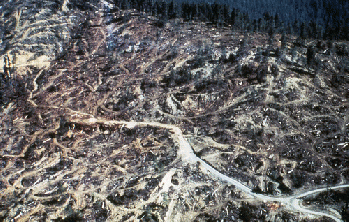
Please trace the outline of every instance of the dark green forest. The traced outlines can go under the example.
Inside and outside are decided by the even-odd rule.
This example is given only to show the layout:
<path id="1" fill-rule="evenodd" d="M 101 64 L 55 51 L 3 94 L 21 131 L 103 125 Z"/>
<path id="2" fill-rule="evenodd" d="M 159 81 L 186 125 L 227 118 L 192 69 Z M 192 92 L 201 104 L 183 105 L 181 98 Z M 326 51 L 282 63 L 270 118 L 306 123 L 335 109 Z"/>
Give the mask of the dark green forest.
<path id="1" fill-rule="evenodd" d="M 134 9 L 151 14 L 158 17 L 162 22 L 166 22 L 166 20 L 180 17 L 188 21 L 193 20 L 202 21 L 222 26 L 231 26 L 233 30 L 252 32 L 282 33 L 296 35 L 302 38 L 311 38 L 333 40 L 349 40 L 349 1 L 345 0 L 281 0 L 277 1 L 273 0 L 237 0 L 233 1 L 223 0 L 219 0 L 212 2 L 196 0 L 180 0 L 172 1 L 150 0 L 114 0 L 113 3 L 120 9 Z"/>

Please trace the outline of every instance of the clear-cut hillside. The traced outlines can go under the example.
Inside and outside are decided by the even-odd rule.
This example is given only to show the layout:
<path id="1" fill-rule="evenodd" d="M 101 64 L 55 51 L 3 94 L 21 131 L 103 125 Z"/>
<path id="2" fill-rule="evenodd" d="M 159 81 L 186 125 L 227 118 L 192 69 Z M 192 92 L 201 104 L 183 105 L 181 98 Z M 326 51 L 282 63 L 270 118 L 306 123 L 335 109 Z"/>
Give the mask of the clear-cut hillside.
<path id="1" fill-rule="evenodd" d="M 1 106 L 0 133 L 0 220 L 7 221 L 253 221 L 324 221 L 345 218 L 348 212 L 349 154 L 349 52 L 348 43 L 297 39 L 291 35 L 281 42 L 281 35 L 269 36 L 263 33 L 246 33 L 232 32 L 230 27 L 218 27 L 196 22 L 188 22 L 178 19 L 165 22 L 136 11 L 121 11 L 104 1 L 86 8 L 69 1 L 61 2 L 49 10 L 53 1 L 46 1 L 36 7 L 36 11 L 29 10 L 24 2 L 16 1 L 16 7 L 2 6 L 1 11 L 7 28 L 6 37 L 2 38 L 0 97 Z M 180 153 L 181 141 L 187 141 L 196 156 L 222 174 L 238 182 L 255 194 L 278 198 L 297 197 L 309 212 L 292 209 L 283 203 L 255 197 L 216 175 L 200 162 L 190 162 Z M 327 187 L 329 191 L 314 193 L 301 198 L 303 193 Z M 173 129 L 180 129 L 184 137 L 179 137 Z M 28 19 L 33 14 L 36 20 Z"/>

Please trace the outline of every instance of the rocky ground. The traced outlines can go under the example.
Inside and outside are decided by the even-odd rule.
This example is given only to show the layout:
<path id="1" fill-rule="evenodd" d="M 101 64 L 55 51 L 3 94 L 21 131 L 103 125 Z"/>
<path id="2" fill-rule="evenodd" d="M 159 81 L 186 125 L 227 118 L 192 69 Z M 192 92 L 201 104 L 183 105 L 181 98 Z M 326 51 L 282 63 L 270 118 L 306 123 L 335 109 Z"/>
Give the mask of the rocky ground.
<path id="1" fill-rule="evenodd" d="M 55 4 L 46 0 L 41 6 L 33 1 L 15 1 L 1 4 L 1 11 L 4 21 L 1 27 L 4 31 L 2 37 L 0 99 L 1 104 L 0 135 L 0 220 L 5 221 L 289 221 L 317 221 L 348 220 L 348 189 L 344 187 L 349 183 L 349 43 L 322 41 L 312 39 L 302 40 L 290 35 L 281 41 L 281 35 L 269 36 L 263 33 L 246 33 L 232 32 L 230 27 L 218 27 L 198 22 L 185 22 L 180 19 L 165 22 L 136 11 L 121 11 L 104 1 L 84 7 L 69 0 Z M 282 203 L 252 196 L 222 178 L 212 176 L 202 164 L 185 161 L 183 155 L 179 155 L 180 145 L 170 128 L 151 123 L 161 123 L 178 127 L 196 156 L 223 175 L 238 181 L 254 193 L 267 197 L 290 197 L 321 188 L 329 188 L 327 192 L 319 192 L 299 198 L 305 208 L 311 210 L 307 213 L 289 209 Z M 128 122 L 148 122 L 148 126 L 127 127 Z M 126 124 L 105 125 L 108 120 L 122 121 Z M 314 212 L 326 212 L 322 218 Z M 342 184 L 342 189 L 330 190 Z M 27 4 L 34 4 L 38 7 L 29 8 Z"/>

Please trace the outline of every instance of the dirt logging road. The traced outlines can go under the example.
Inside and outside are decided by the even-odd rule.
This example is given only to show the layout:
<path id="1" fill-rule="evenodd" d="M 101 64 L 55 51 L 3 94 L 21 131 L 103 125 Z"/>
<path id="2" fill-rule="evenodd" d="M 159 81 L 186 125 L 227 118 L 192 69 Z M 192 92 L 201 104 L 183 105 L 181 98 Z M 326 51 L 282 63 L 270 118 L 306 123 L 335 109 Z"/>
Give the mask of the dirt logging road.
<path id="1" fill-rule="evenodd" d="M 172 136 L 179 146 L 178 153 L 184 162 L 194 164 L 200 163 L 203 170 L 209 175 L 223 181 L 235 186 L 235 188 L 254 198 L 256 198 L 262 201 L 273 202 L 278 202 L 284 207 L 292 211 L 315 216 L 320 216 L 328 217 L 338 222 L 342 222 L 339 213 L 331 214 L 327 212 L 311 210 L 302 205 L 302 198 L 315 194 L 326 191 L 340 189 L 349 187 L 349 184 L 340 185 L 323 188 L 318 188 L 301 193 L 288 196 L 272 196 L 260 194 L 253 192 L 252 189 L 233 178 L 227 176 L 221 173 L 196 155 L 188 141 L 185 138 L 180 128 L 174 125 L 155 122 L 133 122 L 98 119 L 93 117 L 89 114 L 85 114 L 80 113 L 70 120 L 72 124 L 89 125 L 87 126 L 96 125 L 101 125 L 110 127 L 115 126 L 119 126 L 131 129 L 135 127 L 156 127 L 170 130 L 172 132 Z M 86 118 L 79 118 L 82 114 Z"/>

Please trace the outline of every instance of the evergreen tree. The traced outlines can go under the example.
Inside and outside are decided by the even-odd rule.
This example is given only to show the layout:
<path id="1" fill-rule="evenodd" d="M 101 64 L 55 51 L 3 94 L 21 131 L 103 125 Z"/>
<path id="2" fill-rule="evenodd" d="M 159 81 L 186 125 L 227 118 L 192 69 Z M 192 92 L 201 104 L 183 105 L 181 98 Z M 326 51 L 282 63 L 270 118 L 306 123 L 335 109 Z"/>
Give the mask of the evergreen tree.
<path id="1" fill-rule="evenodd" d="M 304 22 L 303 21 L 300 27 L 300 38 L 303 39 L 307 38 L 306 30 L 306 26 Z"/>
<path id="2" fill-rule="evenodd" d="M 281 49 L 284 50 L 285 50 L 287 45 L 286 46 L 287 42 L 287 39 L 285 33 L 286 32 L 283 32 L 280 40 L 281 42 Z"/>
<path id="3" fill-rule="evenodd" d="M 173 1 L 172 0 L 169 4 L 168 9 L 168 15 L 169 19 L 172 19 L 177 18 L 177 6 L 175 5 Z"/>
<path id="4" fill-rule="evenodd" d="M 316 54 L 315 50 L 312 46 L 308 46 L 307 49 L 307 64 L 309 65 L 313 65 L 315 61 L 315 56 Z"/>

